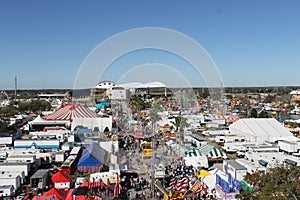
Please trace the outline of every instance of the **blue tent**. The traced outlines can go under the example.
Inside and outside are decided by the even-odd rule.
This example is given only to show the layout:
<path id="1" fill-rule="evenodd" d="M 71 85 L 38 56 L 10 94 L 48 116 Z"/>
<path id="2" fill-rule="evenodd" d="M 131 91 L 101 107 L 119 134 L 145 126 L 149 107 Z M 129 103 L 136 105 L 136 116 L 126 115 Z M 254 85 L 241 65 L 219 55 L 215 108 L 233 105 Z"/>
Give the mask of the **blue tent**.
<path id="1" fill-rule="evenodd" d="M 103 149 L 100 147 L 98 143 L 93 142 L 93 143 L 86 148 L 83 152 L 81 157 L 78 163 L 78 169 L 80 172 L 87 173 L 93 173 L 100 172 L 101 169 L 107 157 L 107 152 Z"/>

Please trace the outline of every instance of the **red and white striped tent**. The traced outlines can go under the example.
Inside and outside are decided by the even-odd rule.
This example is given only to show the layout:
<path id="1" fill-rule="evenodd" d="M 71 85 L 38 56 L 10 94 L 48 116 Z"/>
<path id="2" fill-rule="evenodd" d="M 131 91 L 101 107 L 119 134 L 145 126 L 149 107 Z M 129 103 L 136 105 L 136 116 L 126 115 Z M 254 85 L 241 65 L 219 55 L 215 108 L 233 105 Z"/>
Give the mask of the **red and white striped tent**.
<path id="1" fill-rule="evenodd" d="M 84 106 L 77 104 L 69 104 L 64 106 L 63 106 L 59 109 L 53 113 L 49 115 L 43 117 L 44 120 L 61 120 L 65 121 L 68 120 L 71 122 L 72 122 L 74 118 L 100 118 L 100 116 L 95 113 L 85 106 Z"/>

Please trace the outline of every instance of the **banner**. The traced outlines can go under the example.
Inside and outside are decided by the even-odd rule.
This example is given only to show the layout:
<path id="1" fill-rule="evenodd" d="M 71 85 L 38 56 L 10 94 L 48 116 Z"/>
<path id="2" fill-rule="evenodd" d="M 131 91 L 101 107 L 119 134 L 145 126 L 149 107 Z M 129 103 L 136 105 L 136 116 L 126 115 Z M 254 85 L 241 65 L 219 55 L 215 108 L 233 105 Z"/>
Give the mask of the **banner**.
<path id="1" fill-rule="evenodd" d="M 168 196 L 168 192 L 166 190 L 163 186 L 161 182 L 157 179 L 154 183 L 154 184 L 157 188 L 158 189 L 163 193 L 163 194 Z"/>
<path id="2" fill-rule="evenodd" d="M 198 193 L 201 189 L 202 184 L 201 184 L 200 180 L 197 180 L 191 187 L 191 188 L 184 193 L 183 197 L 187 197 L 188 195 Z"/>

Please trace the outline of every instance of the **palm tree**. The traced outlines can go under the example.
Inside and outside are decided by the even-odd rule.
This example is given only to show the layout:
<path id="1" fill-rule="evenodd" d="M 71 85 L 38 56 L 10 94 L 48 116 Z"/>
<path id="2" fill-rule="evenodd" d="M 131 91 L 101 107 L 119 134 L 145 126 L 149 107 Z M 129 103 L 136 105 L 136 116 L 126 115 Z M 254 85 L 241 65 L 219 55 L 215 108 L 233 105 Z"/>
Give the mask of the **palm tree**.
<path id="1" fill-rule="evenodd" d="M 152 126 L 152 130 L 155 134 L 156 130 L 156 125 L 155 127 L 157 120 L 158 122 L 161 118 L 158 114 L 159 111 L 161 111 L 161 107 L 159 105 L 155 104 L 153 105 L 151 106 L 153 107 L 151 107 L 149 115 Z"/>
<path id="2" fill-rule="evenodd" d="M 175 122 L 171 122 L 176 128 L 175 132 L 176 131 L 177 132 L 181 132 L 184 127 L 186 127 L 187 123 L 187 122 L 186 118 L 185 118 L 181 116 L 176 116 L 175 118 Z"/>
<path id="3" fill-rule="evenodd" d="M 134 95 L 130 97 L 129 101 L 129 105 L 132 110 L 132 114 L 136 114 L 138 118 L 140 118 L 140 114 L 141 110 L 143 110 L 150 107 L 150 104 L 144 101 L 140 96 Z"/>
<path id="4" fill-rule="evenodd" d="M 175 137 L 179 136 L 178 140 L 179 144 L 178 147 L 179 147 L 178 151 L 178 155 L 180 155 L 181 151 L 180 148 L 181 144 L 181 140 L 182 142 L 184 138 L 183 137 L 182 130 L 185 126 L 186 128 L 187 123 L 186 118 L 185 118 L 181 116 L 177 116 L 176 118 L 175 116 L 175 122 L 171 122 L 175 127 L 176 125 L 176 130 L 177 134 L 176 134 L 177 136 Z"/>

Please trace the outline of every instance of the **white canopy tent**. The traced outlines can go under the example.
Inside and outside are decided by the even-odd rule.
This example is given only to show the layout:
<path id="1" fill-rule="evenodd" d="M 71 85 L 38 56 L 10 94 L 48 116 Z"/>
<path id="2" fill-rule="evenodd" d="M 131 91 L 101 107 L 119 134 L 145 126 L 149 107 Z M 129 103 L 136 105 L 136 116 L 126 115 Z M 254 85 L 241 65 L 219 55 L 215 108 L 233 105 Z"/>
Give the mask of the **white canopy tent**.
<path id="1" fill-rule="evenodd" d="M 247 141 L 254 142 L 260 142 L 267 141 L 274 142 L 283 138 L 291 137 L 292 133 L 275 119 L 271 118 L 251 118 L 247 119 L 240 119 L 229 126 L 229 129 L 230 133 L 237 135 L 241 135 L 245 137 Z"/>

